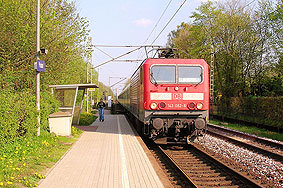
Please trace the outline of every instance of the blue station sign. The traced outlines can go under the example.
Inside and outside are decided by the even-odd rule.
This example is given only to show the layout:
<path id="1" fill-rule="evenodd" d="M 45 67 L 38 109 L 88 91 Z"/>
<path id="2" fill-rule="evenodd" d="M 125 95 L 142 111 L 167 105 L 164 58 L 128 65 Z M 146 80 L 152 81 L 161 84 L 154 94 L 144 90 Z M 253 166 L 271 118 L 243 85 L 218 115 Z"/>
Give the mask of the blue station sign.
<path id="1" fill-rule="evenodd" d="M 41 60 L 37 60 L 36 65 L 36 70 L 39 72 L 45 72 L 45 62 Z"/>

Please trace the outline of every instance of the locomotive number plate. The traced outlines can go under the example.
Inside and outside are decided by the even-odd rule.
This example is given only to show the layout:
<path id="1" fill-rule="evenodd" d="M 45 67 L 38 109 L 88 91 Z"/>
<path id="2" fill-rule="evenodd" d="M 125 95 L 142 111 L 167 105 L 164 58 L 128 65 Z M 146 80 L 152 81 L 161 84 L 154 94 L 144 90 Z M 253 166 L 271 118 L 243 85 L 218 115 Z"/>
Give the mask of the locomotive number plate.
<path id="1" fill-rule="evenodd" d="M 168 104 L 168 108 L 185 108 L 188 106 L 185 104 Z"/>
<path id="2" fill-rule="evenodd" d="M 183 98 L 183 94 L 181 93 L 173 93 L 172 95 L 174 96 L 172 97 L 174 101 L 175 100 L 182 100 Z"/>

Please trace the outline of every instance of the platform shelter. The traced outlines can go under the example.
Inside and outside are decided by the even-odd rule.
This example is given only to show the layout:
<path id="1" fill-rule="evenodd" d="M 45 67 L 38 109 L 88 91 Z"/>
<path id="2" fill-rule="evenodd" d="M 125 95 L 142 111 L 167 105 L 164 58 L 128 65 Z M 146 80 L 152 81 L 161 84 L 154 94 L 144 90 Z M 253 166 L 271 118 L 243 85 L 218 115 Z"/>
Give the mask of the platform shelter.
<path id="1" fill-rule="evenodd" d="M 72 117 L 72 123 L 76 123 L 79 124 L 81 111 L 83 103 L 84 96 L 85 96 L 87 89 L 94 88 L 100 88 L 95 84 L 72 84 L 68 85 L 48 85 L 51 89 L 51 93 L 55 95 L 57 99 L 61 101 L 61 105 L 59 108 L 60 111 Z M 79 97 L 81 97 L 80 105 L 76 109 L 76 104 Z M 75 122 L 73 122 L 74 120 L 74 115 L 77 114 L 77 118 Z M 81 96 L 79 96 L 79 91 L 83 90 L 81 91 L 83 91 Z M 58 113 L 58 116 L 62 116 L 62 113 Z M 54 116 L 55 115 L 56 117 L 56 114 L 52 115 Z"/>

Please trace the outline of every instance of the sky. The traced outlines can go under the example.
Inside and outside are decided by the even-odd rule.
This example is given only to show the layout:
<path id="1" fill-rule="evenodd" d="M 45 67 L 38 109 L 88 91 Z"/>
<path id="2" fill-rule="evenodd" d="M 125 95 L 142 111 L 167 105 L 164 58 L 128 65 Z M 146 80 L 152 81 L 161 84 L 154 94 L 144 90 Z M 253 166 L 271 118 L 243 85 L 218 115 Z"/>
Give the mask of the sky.
<path id="1" fill-rule="evenodd" d="M 89 21 L 90 37 L 92 37 L 92 45 L 136 45 L 151 44 L 156 37 L 176 11 L 184 0 L 172 0 L 167 10 L 147 42 L 146 40 L 168 4 L 170 0 L 110 0 L 106 1 L 100 0 L 75 0 L 77 10 L 81 17 L 85 17 Z M 106 86 L 112 85 L 124 78 L 129 78 L 137 68 L 140 62 L 111 62 L 100 67 L 99 72 L 99 81 L 104 83 Z M 176 29 L 181 22 L 188 22 L 192 21 L 190 17 L 197 7 L 199 7 L 204 0 L 187 0 L 180 10 L 170 23 L 154 43 L 156 45 L 166 46 L 167 36 L 171 31 Z M 95 47 L 92 56 L 92 62 L 93 66 L 96 66 L 111 59 L 96 48 Z M 116 57 L 134 48 L 99 48 L 108 54 L 112 57 Z M 144 53 L 144 49 L 119 59 L 145 59 Z M 118 93 L 124 86 L 125 81 L 121 81 L 122 84 L 115 85 L 112 89 L 118 88 Z"/>

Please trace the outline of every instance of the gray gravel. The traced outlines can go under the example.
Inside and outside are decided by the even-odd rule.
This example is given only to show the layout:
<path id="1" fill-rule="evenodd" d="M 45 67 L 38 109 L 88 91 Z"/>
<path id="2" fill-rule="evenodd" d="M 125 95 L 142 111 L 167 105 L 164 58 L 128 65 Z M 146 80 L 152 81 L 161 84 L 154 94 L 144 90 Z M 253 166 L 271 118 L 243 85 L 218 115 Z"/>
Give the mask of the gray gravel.
<path id="1" fill-rule="evenodd" d="M 207 135 L 200 142 L 200 144 L 218 154 L 219 154 L 225 158 L 229 159 L 241 164 L 243 167 L 249 169 L 249 171 L 254 173 L 254 177 L 255 176 L 262 180 L 262 182 L 267 182 L 270 187 L 283 187 L 283 158 L 281 163 L 262 155 L 240 147 L 232 144 L 221 139 Z"/>

